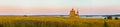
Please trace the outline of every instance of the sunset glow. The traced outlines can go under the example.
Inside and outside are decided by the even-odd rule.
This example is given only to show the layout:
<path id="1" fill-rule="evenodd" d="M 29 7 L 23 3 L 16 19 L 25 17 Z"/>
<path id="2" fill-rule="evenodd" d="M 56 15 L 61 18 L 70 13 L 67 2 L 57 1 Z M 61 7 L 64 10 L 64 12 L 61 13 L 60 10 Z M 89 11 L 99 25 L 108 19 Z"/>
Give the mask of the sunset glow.
<path id="1" fill-rule="evenodd" d="M 119 3 L 120 0 L 0 0 L 0 15 L 25 15 L 23 14 L 32 15 L 68 15 L 70 10 L 73 8 L 77 10 L 78 9 L 80 14 L 83 15 L 101 15 L 108 14 L 106 15 L 113 14 L 120 14 L 120 1 Z"/>

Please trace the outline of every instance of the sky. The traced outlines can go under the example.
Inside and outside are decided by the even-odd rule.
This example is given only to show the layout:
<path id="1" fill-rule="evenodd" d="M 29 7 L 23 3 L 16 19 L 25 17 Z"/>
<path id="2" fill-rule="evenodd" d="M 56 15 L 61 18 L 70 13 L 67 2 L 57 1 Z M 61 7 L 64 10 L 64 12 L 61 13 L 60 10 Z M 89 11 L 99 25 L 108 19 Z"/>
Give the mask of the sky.
<path id="1" fill-rule="evenodd" d="M 0 0 L 0 15 L 69 15 L 69 11 L 73 8 L 76 10 L 78 10 L 80 15 L 107 15 L 116 14 L 120 14 L 120 1 L 119 3 L 120 0 Z"/>

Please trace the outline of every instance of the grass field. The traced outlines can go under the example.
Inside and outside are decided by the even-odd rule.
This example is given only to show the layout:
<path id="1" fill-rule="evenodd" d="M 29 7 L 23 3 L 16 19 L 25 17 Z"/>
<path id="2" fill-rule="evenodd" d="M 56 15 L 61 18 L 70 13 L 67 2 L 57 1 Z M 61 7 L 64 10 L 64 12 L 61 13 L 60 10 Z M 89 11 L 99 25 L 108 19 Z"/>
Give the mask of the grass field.
<path id="1" fill-rule="evenodd" d="M 105 20 L 101 18 L 74 18 L 62 17 L 48 16 L 0 16 L 0 27 L 120 27 L 120 20 Z"/>

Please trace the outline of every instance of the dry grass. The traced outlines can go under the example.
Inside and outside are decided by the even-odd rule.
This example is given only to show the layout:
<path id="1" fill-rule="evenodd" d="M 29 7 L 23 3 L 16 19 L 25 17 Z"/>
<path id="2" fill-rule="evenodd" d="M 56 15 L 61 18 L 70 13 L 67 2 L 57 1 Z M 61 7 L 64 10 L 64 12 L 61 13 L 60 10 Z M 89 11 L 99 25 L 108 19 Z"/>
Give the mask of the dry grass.
<path id="1" fill-rule="evenodd" d="M 28 17 L 20 16 L 0 16 L 0 23 L 1 23 L 0 27 L 120 27 L 119 24 L 120 26 L 120 20 L 106 20 L 106 22 L 101 18 L 78 18 L 80 19 L 76 18 L 76 19 L 64 17 L 60 17 L 48 16 L 26 16 Z"/>

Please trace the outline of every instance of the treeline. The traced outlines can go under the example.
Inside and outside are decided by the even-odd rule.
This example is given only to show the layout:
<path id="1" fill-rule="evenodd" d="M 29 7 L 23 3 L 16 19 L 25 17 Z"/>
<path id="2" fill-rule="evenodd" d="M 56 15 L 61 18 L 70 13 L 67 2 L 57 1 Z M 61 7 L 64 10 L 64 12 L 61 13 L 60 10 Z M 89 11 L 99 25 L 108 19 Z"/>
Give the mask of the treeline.
<path id="1" fill-rule="evenodd" d="M 119 20 L 119 18 L 118 17 L 114 17 L 114 19 L 112 16 L 108 16 L 104 18 L 106 19 L 104 20 L 108 19 L 109 20 L 116 19 L 114 20 Z"/>

